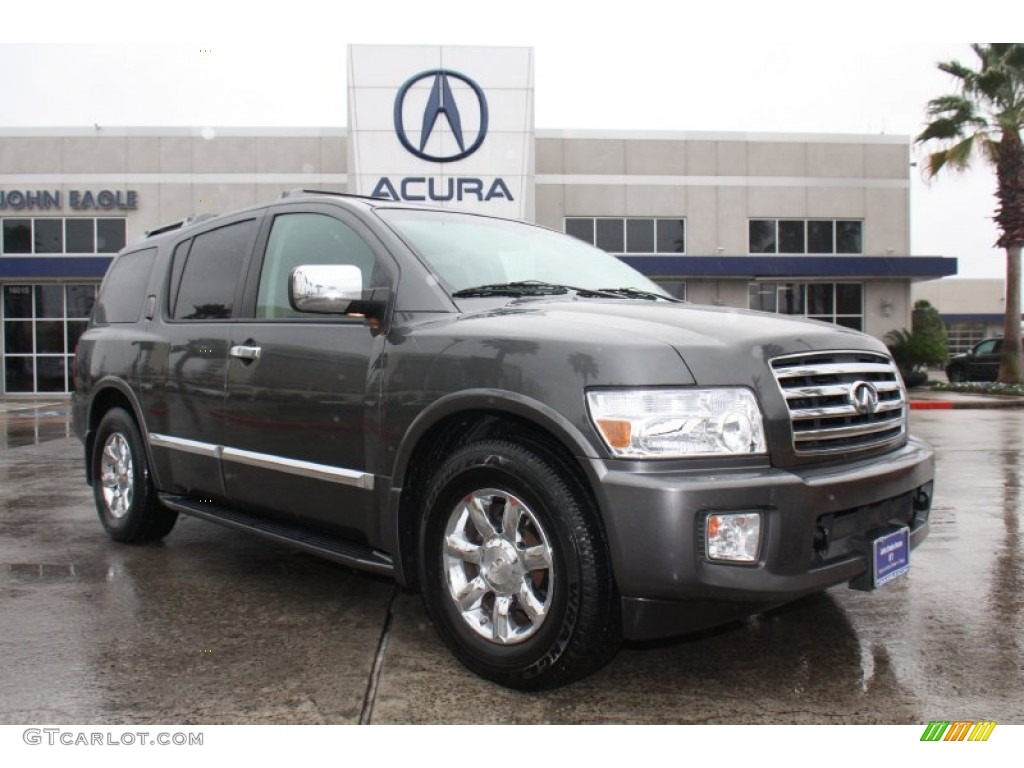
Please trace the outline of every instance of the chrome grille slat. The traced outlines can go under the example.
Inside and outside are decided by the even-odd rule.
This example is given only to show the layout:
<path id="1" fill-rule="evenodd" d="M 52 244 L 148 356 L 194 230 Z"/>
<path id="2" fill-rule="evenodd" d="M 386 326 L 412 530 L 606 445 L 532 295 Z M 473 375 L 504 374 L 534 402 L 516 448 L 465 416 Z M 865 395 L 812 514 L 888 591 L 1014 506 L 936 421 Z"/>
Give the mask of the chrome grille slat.
<path id="1" fill-rule="evenodd" d="M 805 366 L 782 371 L 777 371 L 776 375 L 779 380 L 798 377 L 856 374 L 862 376 L 869 374 L 889 374 L 893 370 L 890 365 L 882 364 L 867 364 L 859 365 L 837 364 L 823 364 L 819 366 Z"/>
<path id="2" fill-rule="evenodd" d="M 812 387 L 788 390 L 784 390 L 784 394 L 787 400 L 814 397 L 845 396 L 849 391 L 849 386 L 839 385 L 830 386 Z M 901 388 L 898 382 L 876 382 L 875 386 L 879 393 L 899 392 Z"/>
<path id="3" fill-rule="evenodd" d="M 839 428 L 831 428 L 799 431 L 795 433 L 796 442 L 803 442 L 820 439 L 824 437 L 836 439 L 844 437 L 858 437 L 875 433 L 879 431 L 877 424 L 860 426 L 851 426 Z M 884 422 L 883 425 L 887 430 L 900 425 L 896 422 Z"/>
<path id="4" fill-rule="evenodd" d="M 808 419 L 814 419 L 824 417 L 855 416 L 859 415 L 852 405 L 804 409 L 792 409 L 791 414 L 793 421 Z M 889 402 L 881 401 L 875 414 L 902 410 L 904 404 L 900 401 Z"/>
<path id="5" fill-rule="evenodd" d="M 906 431 L 907 399 L 896 367 L 887 356 L 869 352 L 847 351 L 829 351 L 788 356 L 772 359 L 771 368 L 789 410 L 793 449 L 799 455 L 818 454 L 883 447 L 903 437 Z M 874 406 L 854 403 L 854 388 L 864 396 L 874 387 Z"/>

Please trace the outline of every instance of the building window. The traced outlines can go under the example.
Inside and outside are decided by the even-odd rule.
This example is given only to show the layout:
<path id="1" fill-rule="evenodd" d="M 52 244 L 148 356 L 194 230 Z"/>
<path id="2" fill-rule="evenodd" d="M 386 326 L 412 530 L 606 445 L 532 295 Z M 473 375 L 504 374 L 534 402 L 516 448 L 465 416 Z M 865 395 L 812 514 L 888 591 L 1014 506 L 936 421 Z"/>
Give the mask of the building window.
<path id="1" fill-rule="evenodd" d="M 3 219 L 3 241 L 1 245 L 3 254 L 32 254 L 32 219 Z"/>
<path id="2" fill-rule="evenodd" d="M 858 220 L 750 219 L 749 224 L 749 252 L 753 254 L 768 253 L 791 254 L 863 254 L 863 222 Z"/>
<path id="3" fill-rule="evenodd" d="M 750 309 L 789 315 L 799 315 L 857 330 L 863 330 L 863 285 L 859 283 L 787 283 L 760 282 L 748 284 L 748 305 Z"/>
<path id="4" fill-rule="evenodd" d="M 72 388 L 71 373 L 73 369 L 74 351 L 79 338 L 85 330 L 95 300 L 97 286 L 93 284 L 8 284 L 3 286 L 0 302 L 0 322 L 3 332 L 0 342 L 0 353 L 3 363 L 1 392 L 5 394 L 68 393 Z"/>
<path id="5" fill-rule="evenodd" d="M 82 255 L 113 254 L 121 250 L 126 244 L 126 220 L 122 218 L 48 218 L 4 218 L 0 243 L 0 251 L 3 255 L 62 254 Z"/>
<path id="6" fill-rule="evenodd" d="M 663 289 L 668 293 L 674 297 L 685 301 L 687 298 L 687 283 L 684 281 L 655 279 L 654 281 Z"/>
<path id="7" fill-rule="evenodd" d="M 565 232 L 603 250 L 616 255 L 667 254 L 685 254 L 685 219 L 640 218 L 572 217 L 565 219 Z"/>

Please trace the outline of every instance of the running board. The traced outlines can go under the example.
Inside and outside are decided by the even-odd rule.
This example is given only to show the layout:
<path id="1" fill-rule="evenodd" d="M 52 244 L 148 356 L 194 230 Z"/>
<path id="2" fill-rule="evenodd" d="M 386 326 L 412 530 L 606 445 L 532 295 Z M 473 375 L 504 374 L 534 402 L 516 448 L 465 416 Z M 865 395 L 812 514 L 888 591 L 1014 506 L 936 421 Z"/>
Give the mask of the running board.
<path id="1" fill-rule="evenodd" d="M 211 504 L 201 503 L 187 497 L 164 494 L 159 494 L 160 501 L 172 510 L 257 535 L 357 569 L 393 576 L 394 568 L 391 558 L 386 554 L 368 546 L 357 544 L 323 533 L 315 532 Z"/>

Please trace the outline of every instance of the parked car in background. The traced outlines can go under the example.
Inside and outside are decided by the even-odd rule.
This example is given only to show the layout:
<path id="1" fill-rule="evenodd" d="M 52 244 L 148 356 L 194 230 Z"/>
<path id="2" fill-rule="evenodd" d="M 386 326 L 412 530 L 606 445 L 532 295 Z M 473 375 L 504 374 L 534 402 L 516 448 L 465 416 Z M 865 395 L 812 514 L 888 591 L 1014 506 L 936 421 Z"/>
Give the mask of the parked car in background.
<path id="1" fill-rule="evenodd" d="M 968 382 L 993 382 L 997 380 L 1003 345 L 1003 338 L 989 338 L 981 341 L 966 353 L 953 356 L 948 362 L 945 370 L 949 381 L 953 383 Z"/>

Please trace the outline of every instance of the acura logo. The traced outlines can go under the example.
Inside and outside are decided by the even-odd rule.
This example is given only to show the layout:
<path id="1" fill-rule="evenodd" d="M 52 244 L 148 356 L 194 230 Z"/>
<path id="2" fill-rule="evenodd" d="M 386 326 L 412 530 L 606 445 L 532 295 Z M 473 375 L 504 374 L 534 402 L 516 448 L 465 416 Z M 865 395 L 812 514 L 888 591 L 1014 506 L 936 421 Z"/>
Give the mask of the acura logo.
<path id="1" fill-rule="evenodd" d="M 481 145 L 486 135 L 488 126 L 488 107 L 483 91 L 476 82 L 460 73 L 445 69 L 423 71 L 408 80 L 399 88 L 394 105 L 394 127 L 399 140 L 408 151 L 417 157 L 428 161 L 442 163 L 458 161 L 474 153 Z M 418 145 L 410 140 L 405 123 L 405 100 L 411 89 L 422 81 L 431 81 L 431 89 L 422 117 Z M 479 107 L 479 128 L 473 141 L 467 146 L 458 102 L 454 96 L 451 84 L 452 79 L 468 86 L 474 95 Z M 425 151 L 429 139 L 442 118 L 446 120 L 459 150 L 451 154 L 433 155 Z M 464 107 L 470 107 L 468 95 L 463 97 Z"/>
<path id="2" fill-rule="evenodd" d="M 876 412 L 879 404 L 879 397 L 877 389 L 871 383 L 865 382 L 857 382 L 851 385 L 850 394 L 850 402 L 857 413 L 861 415 L 868 415 Z"/>

